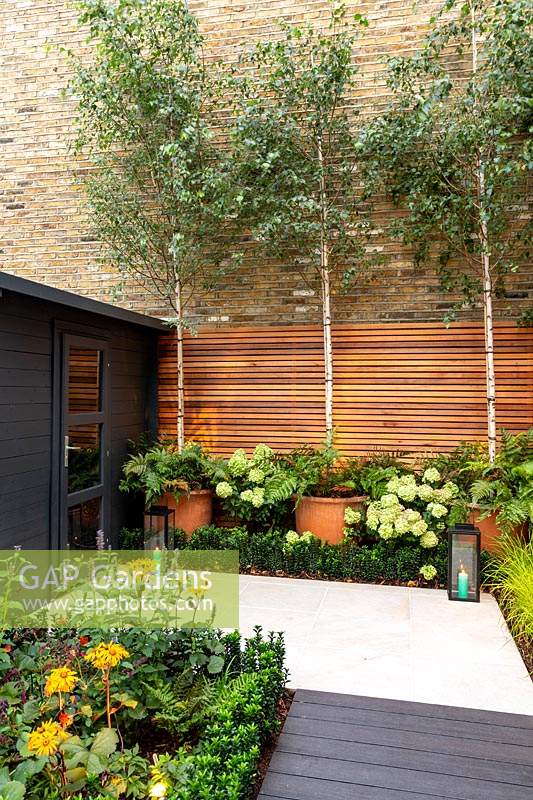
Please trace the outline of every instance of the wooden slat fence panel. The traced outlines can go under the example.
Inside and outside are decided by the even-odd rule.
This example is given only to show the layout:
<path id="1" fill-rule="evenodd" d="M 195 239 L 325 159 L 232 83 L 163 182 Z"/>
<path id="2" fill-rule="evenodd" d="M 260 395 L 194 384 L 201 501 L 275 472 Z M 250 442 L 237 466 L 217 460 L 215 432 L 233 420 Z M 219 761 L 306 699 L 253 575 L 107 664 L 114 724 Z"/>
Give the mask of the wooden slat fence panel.
<path id="1" fill-rule="evenodd" d="M 440 323 L 401 323 L 385 325 L 339 325 L 333 330 L 336 445 L 344 452 L 355 455 L 375 450 L 444 451 L 453 448 L 459 441 L 484 439 L 486 429 L 485 378 L 482 324 L 461 322 L 447 329 Z M 186 436 L 205 442 L 214 452 L 226 455 L 237 447 L 251 448 L 261 441 L 283 450 L 305 443 L 319 445 L 324 437 L 322 329 L 318 326 L 283 326 L 272 328 L 203 329 L 197 337 L 187 336 L 185 346 L 186 372 Z M 517 432 L 533 425 L 533 328 L 518 328 L 512 323 L 496 324 L 496 346 L 498 425 Z M 171 335 L 162 338 L 160 349 L 159 410 L 161 435 L 175 435 L 176 393 L 175 344 Z"/>

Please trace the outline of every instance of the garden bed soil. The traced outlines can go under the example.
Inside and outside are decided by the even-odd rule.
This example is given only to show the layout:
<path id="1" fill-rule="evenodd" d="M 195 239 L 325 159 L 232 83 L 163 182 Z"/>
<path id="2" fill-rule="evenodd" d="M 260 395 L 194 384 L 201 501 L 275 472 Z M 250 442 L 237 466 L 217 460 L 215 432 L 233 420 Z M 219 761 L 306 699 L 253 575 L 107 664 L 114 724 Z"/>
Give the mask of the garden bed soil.
<path id="1" fill-rule="evenodd" d="M 525 637 L 515 638 L 515 642 L 518 648 L 529 674 L 532 681 L 533 681 L 533 638 L 524 636 Z"/>
<path id="2" fill-rule="evenodd" d="M 280 727 L 278 733 L 267 742 L 260 759 L 257 769 L 258 774 L 254 787 L 250 796 L 250 800 L 256 800 L 269 767 L 271 759 L 291 706 L 295 691 L 286 688 L 278 704 L 278 718 L 280 722 Z"/>
<path id="3" fill-rule="evenodd" d="M 258 776 L 251 795 L 251 800 L 255 800 L 259 793 L 263 781 L 269 766 L 270 761 L 290 708 L 294 695 L 294 690 L 286 689 L 279 701 L 277 715 L 280 722 L 280 728 L 277 734 L 268 741 L 263 751 L 257 768 Z M 180 745 L 169 732 L 151 725 L 146 727 L 140 738 L 140 753 L 143 757 L 151 759 L 152 755 L 161 755 L 165 753 L 170 753 Z M 198 740 L 189 743 L 192 747 Z"/>
<path id="4" fill-rule="evenodd" d="M 519 636 L 513 636 L 514 640 L 522 658 L 531 679 L 533 682 L 533 638 L 527 635 Z M 501 612 L 507 622 L 510 632 L 512 630 L 507 618 L 507 612 L 505 606 L 500 601 L 500 597 L 498 592 L 494 590 L 493 594 L 499 605 Z"/>

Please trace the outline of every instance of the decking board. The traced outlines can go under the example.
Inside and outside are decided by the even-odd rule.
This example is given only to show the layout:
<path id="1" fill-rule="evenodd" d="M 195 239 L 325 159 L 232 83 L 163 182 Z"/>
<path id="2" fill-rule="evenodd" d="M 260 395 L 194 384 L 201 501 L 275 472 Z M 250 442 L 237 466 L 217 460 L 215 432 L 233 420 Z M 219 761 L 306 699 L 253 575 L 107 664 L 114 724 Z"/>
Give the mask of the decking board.
<path id="1" fill-rule="evenodd" d="M 412 800 L 530 800 L 533 796 L 533 717 L 400 701 L 298 690 L 269 766 L 259 797 L 263 800 Z"/>

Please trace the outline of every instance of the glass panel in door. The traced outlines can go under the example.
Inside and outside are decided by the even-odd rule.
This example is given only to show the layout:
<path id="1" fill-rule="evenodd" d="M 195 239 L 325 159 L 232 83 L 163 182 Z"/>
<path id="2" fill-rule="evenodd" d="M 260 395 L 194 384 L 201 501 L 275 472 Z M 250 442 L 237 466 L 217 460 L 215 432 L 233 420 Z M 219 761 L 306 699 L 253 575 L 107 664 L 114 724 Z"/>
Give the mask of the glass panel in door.
<path id="1" fill-rule="evenodd" d="M 68 512 L 68 541 L 70 549 L 95 549 L 97 534 L 102 528 L 101 519 L 102 501 L 102 497 L 96 497 L 92 499 L 69 507 Z"/>
<path id="2" fill-rule="evenodd" d="M 62 437 L 63 457 L 61 467 L 62 471 L 61 536 L 62 545 L 77 549 L 84 548 L 94 549 L 103 537 L 96 535 L 101 531 L 105 534 L 105 526 L 108 510 L 106 499 L 107 484 L 106 465 L 107 454 L 106 445 L 107 430 L 105 416 L 107 355 L 105 342 L 87 337 L 65 334 L 63 338 L 63 390 Z"/>
<path id="3" fill-rule="evenodd" d="M 68 456 L 67 460 L 68 476 L 68 494 L 96 486 L 102 482 L 101 467 L 101 450 L 100 446 L 101 426 L 97 423 L 89 423 L 85 425 L 69 426 L 68 431 Z"/>

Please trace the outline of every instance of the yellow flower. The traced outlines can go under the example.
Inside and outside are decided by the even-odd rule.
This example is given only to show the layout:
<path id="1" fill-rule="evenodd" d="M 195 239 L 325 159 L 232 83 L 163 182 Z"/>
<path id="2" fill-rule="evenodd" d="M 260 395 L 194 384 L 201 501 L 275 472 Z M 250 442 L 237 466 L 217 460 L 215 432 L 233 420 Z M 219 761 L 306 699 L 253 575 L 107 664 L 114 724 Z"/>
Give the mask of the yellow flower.
<path id="1" fill-rule="evenodd" d="M 165 797 L 167 792 L 168 786 L 165 782 L 160 781 L 151 786 L 149 793 L 150 798 L 156 798 L 159 800 Z"/>
<path id="2" fill-rule="evenodd" d="M 105 671 L 115 666 L 130 655 L 124 647 L 118 643 L 112 642 L 107 643 L 101 643 L 89 650 L 84 658 L 96 668 Z"/>
<path id="3" fill-rule="evenodd" d="M 34 753 L 38 756 L 49 756 L 54 755 L 57 751 L 61 742 L 68 738 L 68 735 L 56 721 L 48 721 L 43 723 L 35 730 L 30 733 L 28 741 L 28 747 L 29 751 Z"/>
<path id="4" fill-rule="evenodd" d="M 74 687 L 78 681 L 78 677 L 76 673 L 68 667 L 66 666 L 52 670 L 46 682 L 44 691 L 46 696 L 50 696 L 57 693 L 64 692 L 70 692 Z"/>

